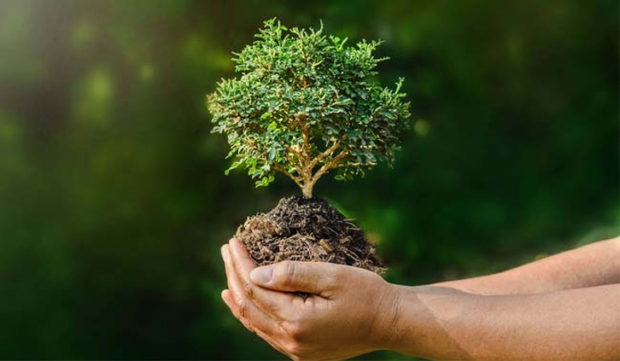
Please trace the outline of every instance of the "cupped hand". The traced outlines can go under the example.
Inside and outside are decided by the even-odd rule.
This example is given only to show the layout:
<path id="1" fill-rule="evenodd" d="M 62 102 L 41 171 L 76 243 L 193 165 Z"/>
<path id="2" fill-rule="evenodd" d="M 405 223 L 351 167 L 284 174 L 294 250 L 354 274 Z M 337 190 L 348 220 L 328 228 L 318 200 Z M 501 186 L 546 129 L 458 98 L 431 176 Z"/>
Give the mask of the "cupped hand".
<path id="1" fill-rule="evenodd" d="M 325 360 L 342 359 L 388 347 L 391 331 L 398 308 L 398 292 L 393 286 L 374 273 L 358 268 L 319 262 L 297 262 L 287 261 L 267 266 L 257 267 L 239 240 L 233 239 L 221 249 L 226 269 L 228 288 L 222 292 L 222 297 L 234 315 L 250 330 L 265 340 L 276 349 L 295 360 Z M 293 292 L 302 292 L 310 295 L 306 299 Z"/>

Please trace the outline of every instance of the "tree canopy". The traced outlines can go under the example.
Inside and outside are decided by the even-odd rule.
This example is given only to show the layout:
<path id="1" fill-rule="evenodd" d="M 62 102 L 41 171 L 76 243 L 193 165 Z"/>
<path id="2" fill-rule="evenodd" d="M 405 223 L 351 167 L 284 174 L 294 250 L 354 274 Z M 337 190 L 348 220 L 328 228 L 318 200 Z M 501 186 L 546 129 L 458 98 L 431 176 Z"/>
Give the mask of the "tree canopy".
<path id="1" fill-rule="evenodd" d="M 236 64 L 235 71 L 242 76 L 218 82 L 216 91 L 208 96 L 208 106 L 215 124 L 213 132 L 227 134 L 231 149 L 228 156 L 235 158 L 229 170 L 239 167 L 247 168 L 250 176 L 256 179 L 256 186 L 266 186 L 274 180 L 275 172 L 281 172 L 295 181 L 306 197 L 311 197 L 313 188 L 319 178 L 331 170 L 335 170 L 337 179 L 349 179 L 373 167 L 380 161 L 393 162 L 395 152 L 399 147 L 399 134 L 408 127 L 410 103 L 402 99 L 407 95 L 401 92 L 402 77 L 396 84 L 394 89 L 382 86 L 376 78 L 376 64 L 388 58 L 377 58 L 372 54 L 382 42 L 362 40 L 354 46 L 346 46 L 347 39 L 324 34 L 322 24 L 318 30 L 313 29 L 287 28 L 274 18 L 264 22 L 264 26 L 255 36 L 257 40 L 243 49 L 233 60 Z"/>

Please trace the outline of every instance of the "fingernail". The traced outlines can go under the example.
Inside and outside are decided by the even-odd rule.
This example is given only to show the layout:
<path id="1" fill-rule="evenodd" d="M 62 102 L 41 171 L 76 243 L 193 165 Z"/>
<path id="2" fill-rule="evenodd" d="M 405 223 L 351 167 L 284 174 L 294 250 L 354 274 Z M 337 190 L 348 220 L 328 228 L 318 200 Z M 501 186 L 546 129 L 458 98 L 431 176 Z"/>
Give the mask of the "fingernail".
<path id="1" fill-rule="evenodd" d="M 273 273 L 272 267 L 259 267 L 251 271 L 250 275 L 250 279 L 255 283 L 260 285 L 262 284 L 263 285 L 267 284 L 271 281 L 272 277 L 272 271 Z"/>

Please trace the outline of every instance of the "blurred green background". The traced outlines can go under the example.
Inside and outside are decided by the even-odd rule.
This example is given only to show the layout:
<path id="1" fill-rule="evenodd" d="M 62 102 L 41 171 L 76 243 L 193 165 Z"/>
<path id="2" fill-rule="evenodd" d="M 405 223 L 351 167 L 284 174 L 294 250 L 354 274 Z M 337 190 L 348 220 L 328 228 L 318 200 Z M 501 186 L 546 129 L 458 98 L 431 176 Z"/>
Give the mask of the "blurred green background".
<path id="1" fill-rule="evenodd" d="M 620 232 L 619 171 L 618 2 L 553 0 L 381 1 L 140 1 L 0 0 L 0 358 L 45 359 L 265 359 L 282 358 L 259 339 L 242 328 L 231 316 L 218 296 L 225 283 L 219 248 L 247 216 L 273 207 L 279 198 L 297 192 L 293 183 L 281 176 L 272 187 L 257 189 L 242 171 L 225 176 L 227 146 L 224 137 L 210 134 L 211 123 L 203 102 L 219 78 L 232 76 L 231 51 L 240 51 L 266 18 L 279 17 L 286 25 L 317 26 L 322 18 L 326 31 L 355 40 L 380 38 L 386 41 L 378 53 L 392 58 L 380 66 L 382 80 L 390 84 L 402 75 L 413 105 L 414 123 L 394 168 L 380 167 L 363 179 L 344 183 L 325 178 L 315 189 L 362 225 L 391 269 L 387 279 L 399 283 L 418 284 L 493 272 Z M 404 358 L 395 354 L 376 353 L 366 358 Z"/>

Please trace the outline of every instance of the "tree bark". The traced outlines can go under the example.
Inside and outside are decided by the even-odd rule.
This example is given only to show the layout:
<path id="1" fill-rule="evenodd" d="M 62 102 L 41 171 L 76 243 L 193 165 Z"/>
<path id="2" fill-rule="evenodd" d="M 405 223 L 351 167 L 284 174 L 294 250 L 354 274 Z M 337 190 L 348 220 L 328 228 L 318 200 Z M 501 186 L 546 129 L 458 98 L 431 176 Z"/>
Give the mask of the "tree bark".
<path id="1" fill-rule="evenodd" d="M 302 188 L 302 192 L 304 197 L 308 199 L 313 197 L 312 196 L 314 183 L 310 182 L 311 183 L 306 183 Z"/>

